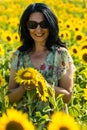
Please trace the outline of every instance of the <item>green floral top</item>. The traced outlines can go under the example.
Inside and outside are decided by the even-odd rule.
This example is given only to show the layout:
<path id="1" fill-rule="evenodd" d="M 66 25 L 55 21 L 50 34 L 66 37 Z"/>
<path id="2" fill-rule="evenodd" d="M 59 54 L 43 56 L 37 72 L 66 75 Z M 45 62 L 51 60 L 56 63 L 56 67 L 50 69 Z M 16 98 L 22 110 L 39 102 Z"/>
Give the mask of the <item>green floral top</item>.
<path id="1" fill-rule="evenodd" d="M 69 62 L 73 62 L 73 61 L 68 51 L 66 51 L 68 50 L 62 47 L 53 47 L 53 51 L 50 51 L 47 56 L 43 64 L 42 63 L 39 69 L 37 67 L 36 69 L 40 72 L 42 73 L 42 74 L 49 83 L 55 83 L 53 84 L 58 85 L 58 81 L 66 72 L 69 66 Z M 22 67 L 26 68 L 24 67 L 31 67 L 35 68 L 33 65 L 29 56 L 29 51 L 24 52 L 20 52 L 18 49 L 16 52 L 15 51 L 12 57 L 12 61 L 11 64 L 13 68 L 17 70 L 22 68 Z"/>

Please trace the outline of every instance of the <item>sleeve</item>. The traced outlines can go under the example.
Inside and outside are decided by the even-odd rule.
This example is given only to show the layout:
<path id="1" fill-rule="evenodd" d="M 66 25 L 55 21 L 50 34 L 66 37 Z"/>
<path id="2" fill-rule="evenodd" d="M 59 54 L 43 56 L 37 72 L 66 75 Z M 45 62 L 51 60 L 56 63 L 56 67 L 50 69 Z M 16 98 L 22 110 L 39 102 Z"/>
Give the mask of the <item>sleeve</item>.
<path id="1" fill-rule="evenodd" d="M 61 65 L 67 69 L 68 69 L 69 65 L 69 62 L 73 63 L 73 60 L 67 49 L 63 48 L 62 50 L 61 48 L 61 54 L 60 52 L 61 58 L 60 56 L 61 60 L 59 61 L 61 61 Z"/>
<path id="2" fill-rule="evenodd" d="M 61 71 L 62 69 L 59 79 L 65 74 L 69 67 L 69 63 L 73 64 L 73 73 L 75 70 L 75 66 L 73 62 L 73 60 L 70 54 L 67 49 L 63 48 L 62 47 L 61 51 L 60 55 L 61 53 L 60 65 Z"/>
<path id="3" fill-rule="evenodd" d="M 53 69 L 54 74 L 53 72 L 53 78 L 54 76 L 53 80 L 57 80 L 56 81 L 62 78 L 63 76 L 63 74 L 64 76 L 67 71 L 69 67 L 69 63 L 72 63 L 73 65 L 73 70 L 74 68 L 73 60 L 68 51 L 68 50 L 62 47 L 60 48 L 58 48 L 55 54 L 54 63 L 54 71 Z"/>
<path id="4" fill-rule="evenodd" d="M 74 64 L 74 62 L 69 52 L 68 51 L 69 50 L 65 50 L 67 51 L 67 61 L 68 66 L 67 70 L 69 68 L 69 64 L 70 62 L 73 66 L 73 72 L 75 72 L 76 68 Z"/>
<path id="5" fill-rule="evenodd" d="M 19 51 L 18 50 L 12 54 L 11 61 L 11 67 L 16 70 L 17 70 L 18 63 Z"/>

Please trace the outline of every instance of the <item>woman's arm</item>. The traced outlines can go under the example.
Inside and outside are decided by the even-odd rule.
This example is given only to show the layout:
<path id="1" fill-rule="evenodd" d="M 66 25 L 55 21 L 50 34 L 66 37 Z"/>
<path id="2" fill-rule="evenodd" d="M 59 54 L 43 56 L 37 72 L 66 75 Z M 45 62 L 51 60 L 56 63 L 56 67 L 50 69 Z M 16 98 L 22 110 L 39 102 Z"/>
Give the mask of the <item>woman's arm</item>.
<path id="1" fill-rule="evenodd" d="M 69 62 L 69 68 L 66 73 L 59 81 L 59 87 L 55 87 L 55 93 L 56 97 L 60 94 L 64 94 L 63 99 L 64 103 L 68 103 L 70 100 L 72 95 L 73 81 L 73 73 L 74 75 L 73 63 Z"/>
<path id="2" fill-rule="evenodd" d="M 16 82 L 15 81 L 15 75 L 16 71 L 12 69 L 11 69 L 9 83 L 9 89 L 8 87 L 9 92 L 8 97 L 9 97 L 9 101 L 12 102 L 18 102 L 22 97 L 26 91 L 24 87 L 22 86 L 18 86 Z"/>

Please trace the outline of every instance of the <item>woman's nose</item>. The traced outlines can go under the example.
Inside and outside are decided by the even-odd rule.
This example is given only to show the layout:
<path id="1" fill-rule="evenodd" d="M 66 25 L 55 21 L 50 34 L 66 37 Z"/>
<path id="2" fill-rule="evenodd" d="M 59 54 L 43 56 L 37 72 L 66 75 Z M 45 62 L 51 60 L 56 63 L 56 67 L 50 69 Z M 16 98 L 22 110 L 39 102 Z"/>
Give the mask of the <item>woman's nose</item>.
<path id="1" fill-rule="evenodd" d="M 43 30 L 42 29 L 38 23 L 36 30 L 39 31 Z"/>

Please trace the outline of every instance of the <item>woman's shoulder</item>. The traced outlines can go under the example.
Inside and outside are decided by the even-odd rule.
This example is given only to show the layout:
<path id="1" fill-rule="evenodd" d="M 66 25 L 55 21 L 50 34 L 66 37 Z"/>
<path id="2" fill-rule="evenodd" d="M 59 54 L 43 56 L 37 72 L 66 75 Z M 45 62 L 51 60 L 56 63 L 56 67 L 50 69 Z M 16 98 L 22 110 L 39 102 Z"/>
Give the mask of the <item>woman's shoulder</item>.
<path id="1" fill-rule="evenodd" d="M 11 61 L 14 61 L 16 59 L 17 60 L 20 53 L 19 50 L 15 50 L 17 51 L 13 51 L 11 55 Z"/>
<path id="2" fill-rule="evenodd" d="M 56 52 L 60 55 L 63 54 L 67 54 L 68 52 L 67 48 L 58 46 L 59 47 L 55 47 L 54 50 Z"/>
<path id="3" fill-rule="evenodd" d="M 57 51 L 60 52 L 67 52 L 67 48 L 63 47 L 57 47 Z"/>
<path id="4" fill-rule="evenodd" d="M 19 56 L 20 54 L 22 56 L 28 53 L 28 51 L 20 51 L 18 48 L 17 50 L 13 52 L 13 55 Z"/>
<path id="5" fill-rule="evenodd" d="M 72 62 L 73 61 L 71 56 L 67 48 L 63 47 L 56 47 L 56 51 L 55 52 L 58 58 L 63 59 L 61 60 L 66 60 L 70 62 Z"/>
<path id="6" fill-rule="evenodd" d="M 16 50 L 12 52 L 12 55 L 19 55 L 20 51 L 18 50 Z"/>

